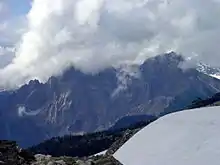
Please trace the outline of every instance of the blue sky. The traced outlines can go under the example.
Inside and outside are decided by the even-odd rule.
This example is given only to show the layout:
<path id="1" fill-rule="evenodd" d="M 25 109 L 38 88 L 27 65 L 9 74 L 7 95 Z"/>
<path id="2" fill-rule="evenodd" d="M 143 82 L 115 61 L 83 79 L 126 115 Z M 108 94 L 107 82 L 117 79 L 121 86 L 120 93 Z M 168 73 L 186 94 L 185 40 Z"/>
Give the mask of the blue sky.
<path id="1" fill-rule="evenodd" d="M 30 9 L 32 0 L 0 0 L 0 5 L 3 6 L 0 10 L 0 37 L 1 35 L 0 42 L 0 47 L 9 44 L 14 44 L 15 41 L 16 43 L 19 36 L 18 32 L 19 30 L 24 28 L 25 21 L 26 15 Z"/>
<path id="2" fill-rule="evenodd" d="M 25 20 L 26 15 L 30 9 L 31 7 L 31 1 L 33 0 L 0 0 L 0 69 L 9 63 L 12 59 L 14 57 L 14 53 L 12 47 L 18 42 L 21 37 L 22 33 L 22 30 L 25 29 L 26 19 Z"/>
<path id="3" fill-rule="evenodd" d="M 30 9 L 31 1 L 32 0 L 7 0 L 7 2 L 11 12 L 14 14 L 12 15 L 18 15 L 27 13 Z"/>

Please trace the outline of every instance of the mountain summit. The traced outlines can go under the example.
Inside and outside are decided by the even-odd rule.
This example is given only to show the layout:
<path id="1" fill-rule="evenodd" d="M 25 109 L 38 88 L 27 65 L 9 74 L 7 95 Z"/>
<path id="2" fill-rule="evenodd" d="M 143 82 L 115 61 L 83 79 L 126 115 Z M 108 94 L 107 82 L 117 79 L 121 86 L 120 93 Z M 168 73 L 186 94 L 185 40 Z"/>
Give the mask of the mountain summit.
<path id="1" fill-rule="evenodd" d="M 32 79 L 29 83 L 14 91 L 5 91 L 0 93 L 0 138 L 16 140 L 21 146 L 29 146 L 40 142 L 51 137 L 74 133 L 79 134 L 86 132 L 91 132 L 109 128 L 121 118 L 128 115 L 145 115 L 158 116 L 178 110 L 188 105 L 197 97 L 204 98 L 208 97 L 220 91 L 220 81 L 200 72 L 195 69 L 183 70 L 179 68 L 179 64 L 184 61 L 182 57 L 174 53 L 170 53 L 149 59 L 140 66 L 135 66 L 131 68 L 119 69 L 110 68 L 96 74 L 92 75 L 85 74 L 73 68 L 68 69 L 62 76 L 52 77 L 44 84 Z"/>

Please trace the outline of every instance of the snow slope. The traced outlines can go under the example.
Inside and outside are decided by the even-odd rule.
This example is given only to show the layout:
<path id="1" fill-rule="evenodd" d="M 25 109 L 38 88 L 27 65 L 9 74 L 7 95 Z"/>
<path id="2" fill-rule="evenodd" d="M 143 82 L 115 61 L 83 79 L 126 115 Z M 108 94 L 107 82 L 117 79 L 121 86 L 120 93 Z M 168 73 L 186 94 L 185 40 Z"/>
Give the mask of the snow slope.
<path id="1" fill-rule="evenodd" d="M 220 80 L 220 75 L 218 74 L 212 74 L 209 76 L 216 78 Z"/>
<path id="2" fill-rule="evenodd" d="M 101 152 L 94 155 L 94 156 L 98 156 L 105 155 L 107 151 L 108 150 L 105 150 Z"/>
<path id="3" fill-rule="evenodd" d="M 139 132 L 119 149 L 114 155 L 115 158 L 125 165 L 205 165 L 209 164 L 214 165 L 220 165 L 220 107 L 207 107 L 209 108 L 204 108 L 184 111 L 168 115 L 161 118 L 151 124 L 147 126 Z"/>
<path id="4" fill-rule="evenodd" d="M 196 69 L 200 72 L 215 78 L 220 79 L 220 68 L 214 67 L 212 67 L 204 63 L 199 63 L 198 62 L 197 67 Z"/>

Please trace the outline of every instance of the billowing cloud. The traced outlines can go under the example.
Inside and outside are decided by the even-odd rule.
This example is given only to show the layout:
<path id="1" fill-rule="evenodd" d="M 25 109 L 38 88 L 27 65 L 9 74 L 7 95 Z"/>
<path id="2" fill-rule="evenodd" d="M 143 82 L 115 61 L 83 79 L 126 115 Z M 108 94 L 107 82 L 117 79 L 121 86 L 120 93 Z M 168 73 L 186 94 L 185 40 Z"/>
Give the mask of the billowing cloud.
<path id="1" fill-rule="evenodd" d="M 12 59 L 13 59 L 15 51 L 15 48 L 13 47 L 9 47 L 5 46 L 7 47 L 0 46 L 0 60 L 1 58 L 0 63 L 0 69 L 5 67 L 9 64 L 10 64 Z"/>
<path id="2" fill-rule="evenodd" d="M 204 61 L 212 65 L 219 65 L 220 58 L 218 49 L 220 41 L 220 23 L 219 19 L 220 11 L 220 0 L 116 0 L 34 0 L 30 11 L 27 16 L 28 22 L 28 29 L 21 39 L 16 55 L 11 64 L 0 70 L 1 85 L 11 87 L 22 84 L 33 78 L 37 78 L 43 81 L 47 80 L 50 76 L 60 74 L 63 70 L 72 65 L 85 72 L 96 72 L 107 67 L 116 66 L 126 63 L 141 63 L 146 59 L 155 55 L 167 52 L 172 50 L 182 54 L 188 58 L 193 57 L 191 61 Z"/>
<path id="3" fill-rule="evenodd" d="M 15 54 L 15 50 L 16 44 L 20 39 L 25 30 L 24 30 L 26 26 L 25 25 L 26 22 L 25 15 L 17 16 L 12 16 L 11 10 L 8 3 L 8 0 L 0 0 L 0 69 L 4 68 L 5 67 L 12 62 L 13 57 L 14 59 Z M 5 77 L 0 77 L 3 78 Z"/>

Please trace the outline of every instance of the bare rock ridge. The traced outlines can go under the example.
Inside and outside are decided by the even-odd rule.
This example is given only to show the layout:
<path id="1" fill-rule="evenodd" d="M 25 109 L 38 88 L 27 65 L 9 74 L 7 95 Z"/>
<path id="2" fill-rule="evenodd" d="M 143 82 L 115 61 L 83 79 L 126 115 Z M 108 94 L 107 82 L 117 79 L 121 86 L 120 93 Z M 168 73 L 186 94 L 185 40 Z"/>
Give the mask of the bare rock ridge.
<path id="1" fill-rule="evenodd" d="M 109 68 L 101 72 L 94 75 L 85 74 L 73 68 L 69 68 L 63 75 L 56 77 L 51 77 L 47 82 L 43 84 L 36 80 L 29 81 L 29 83 L 14 91 L 8 91 L 0 92 L 0 139 L 16 140 L 21 147 L 28 147 L 39 143 L 47 139 L 68 134 L 79 134 L 108 129 L 119 119 L 125 116 L 140 115 L 146 115 L 159 116 L 176 111 L 188 105 L 197 97 L 206 98 L 220 91 L 220 81 L 196 70 L 196 69 L 183 70 L 179 68 L 179 64 L 184 61 L 182 57 L 174 53 L 170 53 L 146 60 L 141 66 L 135 66 L 134 69 L 139 71 L 138 77 L 127 74 L 126 71 Z"/>

